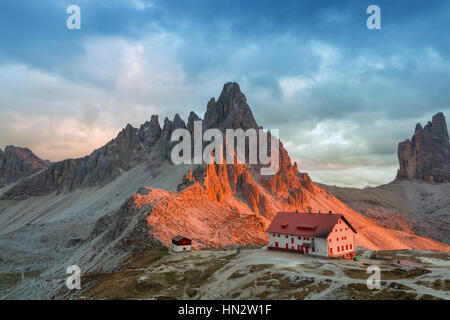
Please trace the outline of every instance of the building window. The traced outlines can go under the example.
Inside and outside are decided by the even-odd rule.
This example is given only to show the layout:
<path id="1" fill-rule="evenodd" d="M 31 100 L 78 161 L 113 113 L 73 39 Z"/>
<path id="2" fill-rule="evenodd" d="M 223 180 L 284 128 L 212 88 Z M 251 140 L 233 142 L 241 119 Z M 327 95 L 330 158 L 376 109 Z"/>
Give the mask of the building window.
<path id="1" fill-rule="evenodd" d="M 312 236 L 311 241 L 314 241 L 314 238 Z"/>
<path id="2" fill-rule="evenodd" d="M 309 237 L 307 237 L 306 240 L 309 241 Z"/>
<path id="3" fill-rule="evenodd" d="M 293 245 L 294 242 L 294 238 L 291 238 L 291 242 Z"/>
<path id="4" fill-rule="evenodd" d="M 279 233 L 278 236 L 279 237 L 280 237 Z"/>
<path id="5" fill-rule="evenodd" d="M 346 250 L 348 250 L 348 245 L 346 245 Z"/>
<path id="6" fill-rule="evenodd" d="M 336 241 L 339 241 L 339 238 L 336 238 Z"/>
<path id="7" fill-rule="evenodd" d="M 288 238 L 288 235 L 284 236 L 287 238 Z"/>
<path id="8" fill-rule="evenodd" d="M 344 246 L 342 246 L 342 251 L 344 251 Z"/>
<path id="9" fill-rule="evenodd" d="M 288 249 L 288 244 L 286 243 L 285 247 L 286 245 L 286 249 Z"/>
<path id="10" fill-rule="evenodd" d="M 298 237 L 298 240 L 301 240 L 301 237 Z"/>
<path id="11" fill-rule="evenodd" d="M 340 252 L 340 249 L 338 245 L 337 250 L 337 252 Z"/>
<path id="12" fill-rule="evenodd" d="M 277 242 L 275 242 L 275 247 L 278 248 L 279 247 L 279 243 Z"/>
<path id="13" fill-rule="evenodd" d="M 352 249 L 352 244 L 350 244 L 350 249 Z"/>
<path id="14" fill-rule="evenodd" d="M 330 254 L 334 253 L 333 252 L 333 250 L 334 249 L 330 248 Z"/>
<path id="15" fill-rule="evenodd" d="M 312 252 L 314 253 L 315 252 L 315 248 L 312 248 Z"/>
<path id="16" fill-rule="evenodd" d="M 330 237 L 329 242 L 332 242 L 332 239 Z"/>

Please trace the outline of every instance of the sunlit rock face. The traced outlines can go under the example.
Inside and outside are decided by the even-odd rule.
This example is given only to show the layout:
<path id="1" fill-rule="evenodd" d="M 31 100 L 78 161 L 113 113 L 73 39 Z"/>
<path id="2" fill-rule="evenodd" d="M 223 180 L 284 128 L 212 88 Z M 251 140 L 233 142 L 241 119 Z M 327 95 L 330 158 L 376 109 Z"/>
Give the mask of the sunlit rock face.
<path id="1" fill-rule="evenodd" d="M 198 168 L 194 173 L 190 172 L 179 186 L 180 191 L 193 184 L 194 179 L 203 185 L 210 200 L 223 204 L 234 202 L 234 198 L 241 200 L 252 212 L 271 220 L 278 210 L 305 210 L 310 196 L 315 192 L 314 187 L 307 173 L 299 173 L 297 164 L 292 165 L 288 152 L 284 149 L 283 144 L 279 141 L 279 169 L 276 174 L 262 177 L 259 173 L 261 164 L 244 165 L 235 163 L 205 165 Z M 217 128 L 223 132 L 227 129 L 241 129 L 246 130 L 259 128 L 245 97 L 237 83 L 230 82 L 225 84 L 217 101 L 213 98 L 208 102 L 203 121 L 203 128 Z M 188 122 L 188 129 L 192 127 L 192 119 L 199 120 L 197 116 L 191 113 Z M 248 154 L 248 144 L 245 152 Z"/>
<path id="2" fill-rule="evenodd" d="M 299 171 L 297 163 L 292 163 L 288 153 L 279 141 L 279 169 L 276 174 L 267 176 L 260 175 L 260 164 L 209 164 L 197 165 L 188 170 L 178 186 L 176 192 L 167 192 L 157 189 L 150 188 L 143 195 L 139 194 L 132 198 L 137 204 L 150 204 L 143 212 L 154 236 L 165 245 L 170 245 L 171 237 L 181 234 L 193 240 L 193 248 L 267 243 L 266 228 L 278 211 L 303 211 L 318 214 L 331 211 L 343 214 L 358 230 L 356 241 L 358 245 L 377 250 L 382 249 L 419 248 L 433 250 L 447 250 L 447 246 L 431 241 L 426 241 L 417 236 L 407 233 L 407 237 L 399 234 L 395 234 L 367 220 L 349 208 L 331 194 L 312 182 L 308 175 Z M 222 131 L 229 129 L 242 129 L 259 128 L 238 85 L 234 83 L 226 83 L 218 100 L 213 99 L 209 101 L 203 121 L 203 128 L 217 128 Z M 199 117 L 191 112 L 187 124 L 188 131 L 193 131 L 193 120 L 200 121 Z"/>
<path id="3" fill-rule="evenodd" d="M 277 140 L 279 148 L 279 169 L 274 175 L 261 175 L 261 161 L 253 164 L 223 163 L 175 165 L 171 160 L 171 153 L 176 142 L 170 140 L 175 129 L 186 129 L 192 133 L 200 120 L 203 130 L 216 128 L 223 133 L 228 129 L 259 129 L 246 98 L 236 83 L 229 82 L 224 85 L 220 98 L 209 100 L 203 120 L 192 111 L 186 123 L 178 114 L 171 120 L 167 118 L 160 122 L 156 114 L 138 128 L 128 125 L 113 139 L 105 145 L 82 158 L 66 160 L 51 164 L 40 172 L 23 179 L 6 191 L 0 198 L 21 200 L 33 197 L 47 196 L 53 193 L 57 197 L 63 197 L 74 192 L 94 192 L 94 199 L 100 198 L 113 214 L 100 219 L 89 241 L 96 241 L 97 246 L 114 257 L 129 250 L 129 245 L 121 245 L 118 252 L 109 250 L 110 243 L 122 238 L 128 244 L 131 238 L 140 241 L 150 237 L 150 246 L 155 241 L 170 246 L 172 236 L 183 235 L 193 240 L 193 248 L 261 244 L 267 243 L 267 226 L 278 211 L 306 212 L 321 214 L 331 211 L 341 213 L 357 229 L 356 244 L 371 249 L 419 249 L 449 251 L 446 245 L 426 240 L 409 233 L 394 233 L 369 221 L 348 207 L 329 192 L 313 183 L 308 175 L 299 171 L 298 163 L 292 163 L 288 153 L 281 142 Z M 127 199 L 120 208 L 108 204 L 122 193 L 127 193 Z M 268 135 L 268 148 L 275 137 Z M 247 142 L 245 151 L 247 160 L 249 151 Z M 104 214 L 106 208 L 102 206 L 100 215 Z M 120 192 L 110 192 L 120 186 Z M 76 208 L 79 202 L 74 202 L 72 208 Z"/>
<path id="4" fill-rule="evenodd" d="M 50 162 L 39 158 L 30 150 L 26 148 L 21 148 L 10 145 L 11 146 L 6 146 L 4 153 L 0 148 L 0 187 L 4 186 L 17 181 L 49 166 Z"/>
<path id="5" fill-rule="evenodd" d="M 397 174 L 397 180 L 419 180 L 434 183 L 442 183 L 450 181 L 450 150 L 449 137 L 445 118 L 443 113 L 438 113 L 433 116 L 431 123 L 429 121 L 424 128 L 419 124 L 416 125 L 415 133 L 412 138 L 399 143 L 398 150 L 398 156 L 400 168 Z"/>

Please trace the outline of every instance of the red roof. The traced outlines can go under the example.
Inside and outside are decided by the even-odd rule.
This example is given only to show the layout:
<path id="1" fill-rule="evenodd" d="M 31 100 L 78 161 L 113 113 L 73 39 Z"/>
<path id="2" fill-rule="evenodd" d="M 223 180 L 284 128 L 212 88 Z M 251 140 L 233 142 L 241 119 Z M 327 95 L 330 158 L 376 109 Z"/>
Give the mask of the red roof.
<path id="1" fill-rule="evenodd" d="M 326 238 L 335 226 L 339 219 L 341 219 L 356 233 L 355 229 L 350 224 L 343 215 L 339 214 L 311 213 L 285 212 L 279 212 L 272 221 L 267 230 L 267 232 L 303 236 L 309 236 Z"/>
<path id="2" fill-rule="evenodd" d="M 173 238 L 172 239 L 172 243 L 176 245 L 191 245 L 191 239 L 178 235 Z"/>

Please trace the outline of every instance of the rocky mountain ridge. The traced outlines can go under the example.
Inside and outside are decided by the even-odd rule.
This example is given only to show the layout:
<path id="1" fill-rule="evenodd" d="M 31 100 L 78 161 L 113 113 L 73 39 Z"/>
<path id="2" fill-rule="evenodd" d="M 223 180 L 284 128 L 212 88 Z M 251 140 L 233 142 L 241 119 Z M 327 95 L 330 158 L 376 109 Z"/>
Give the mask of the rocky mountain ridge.
<path id="1" fill-rule="evenodd" d="M 15 182 L 23 178 L 31 175 L 51 165 L 50 161 L 40 159 L 40 158 L 27 148 L 22 148 L 8 145 L 3 152 L 0 148 L 0 188 L 4 186 Z"/>
<path id="2" fill-rule="evenodd" d="M 449 227 L 450 221 L 450 149 L 449 138 L 446 121 L 443 113 L 439 112 L 432 117 L 432 121 L 427 123 L 424 128 L 418 123 L 415 129 L 415 133 L 412 138 L 399 143 L 398 148 L 399 169 L 395 180 L 388 184 L 370 188 L 358 189 L 322 185 L 322 187 L 329 191 L 354 210 L 360 213 L 370 220 L 386 228 L 408 232 L 431 238 L 446 243 L 450 243 L 450 231 Z"/>
<path id="3" fill-rule="evenodd" d="M 65 265 L 78 264 L 86 273 L 108 272 L 122 269 L 139 254 L 161 245 L 170 246 L 172 236 L 181 234 L 192 239 L 194 248 L 267 244 L 267 226 L 278 211 L 336 212 L 342 214 L 357 230 L 356 245 L 374 250 L 417 249 L 449 252 L 449 248 L 446 244 L 422 237 L 408 231 L 385 227 L 368 219 L 339 200 L 323 188 L 313 183 L 307 174 L 300 172 L 296 163 L 292 164 L 289 154 L 279 141 L 279 171 L 273 176 L 261 176 L 260 171 L 261 164 L 218 164 L 174 165 L 169 156 L 174 144 L 170 139 L 172 131 L 179 127 L 193 131 L 194 121 L 202 121 L 204 129 L 216 127 L 222 131 L 228 128 L 259 128 L 237 83 L 226 83 L 218 100 L 210 100 L 203 120 L 191 111 L 187 124 L 177 114 L 172 121 L 166 118 L 161 128 L 156 115 L 136 129 L 129 124 L 112 140 L 86 157 L 61 161 L 19 182 L 9 189 L 0 189 L 0 274 L 8 274 L 32 270 L 41 274 L 39 278 L 20 282 L 7 297 L 55 298 L 68 294 L 63 281 L 51 280 L 65 275 Z"/>
<path id="4" fill-rule="evenodd" d="M 172 121 L 166 117 L 162 129 L 156 115 L 138 128 L 128 125 L 112 140 L 86 157 L 61 161 L 53 164 L 41 172 L 21 181 L 3 194 L 2 200 L 23 200 L 32 197 L 49 197 L 53 194 L 68 194 L 91 187 L 102 188 L 139 166 L 145 166 L 146 175 L 157 176 L 162 168 L 171 171 L 178 169 L 185 170 L 182 179 L 168 183 L 178 185 L 175 191 L 156 189 L 150 184 L 139 186 L 160 191 L 131 195 L 127 202 L 135 207 L 135 199 L 152 202 L 150 209 L 145 212 L 149 226 L 156 238 L 165 244 L 177 232 L 183 232 L 200 243 L 207 239 L 216 246 L 235 243 L 251 242 L 244 233 L 227 234 L 216 230 L 239 230 L 244 226 L 258 243 L 266 239 L 265 228 L 278 211 L 303 211 L 326 212 L 330 210 L 344 214 L 351 223 L 360 228 L 358 244 L 373 249 L 415 248 L 420 241 L 415 241 L 413 245 L 405 239 L 405 235 L 393 234 L 368 221 L 342 203 L 329 192 L 314 184 L 306 173 L 301 173 L 296 163 L 292 164 L 288 153 L 279 140 L 279 170 L 275 175 L 263 176 L 259 173 L 260 164 L 205 164 L 182 167 L 171 164 L 170 153 L 174 144 L 171 140 L 171 133 L 178 128 L 193 130 L 194 121 L 202 121 L 203 129 L 217 128 L 223 132 L 227 129 L 242 129 L 259 128 L 245 97 L 237 83 L 225 83 L 217 103 L 213 97 L 208 103 L 203 121 L 195 113 L 191 112 L 186 124 L 177 113 Z M 424 242 L 430 248 L 441 248 L 438 243 Z"/>
<path id="5" fill-rule="evenodd" d="M 399 143 L 398 149 L 399 169 L 397 175 L 396 180 L 418 180 L 433 183 L 443 183 L 450 182 L 450 147 L 449 138 L 446 121 L 444 116 L 441 112 L 434 115 L 431 122 L 429 121 L 423 128 L 419 122 L 416 126 L 415 132 L 412 138 Z"/>

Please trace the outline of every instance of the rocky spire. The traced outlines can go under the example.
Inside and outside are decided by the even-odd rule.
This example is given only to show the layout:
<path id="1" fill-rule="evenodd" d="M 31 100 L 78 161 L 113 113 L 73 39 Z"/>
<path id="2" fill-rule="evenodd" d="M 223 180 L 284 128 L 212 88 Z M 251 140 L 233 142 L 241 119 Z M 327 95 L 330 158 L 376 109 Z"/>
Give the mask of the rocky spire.
<path id="1" fill-rule="evenodd" d="M 450 182 L 450 150 L 449 137 L 445 118 L 443 113 L 439 112 L 433 116 L 432 121 L 428 123 L 423 129 L 420 124 L 416 124 L 415 133 L 412 138 L 399 143 L 398 150 L 399 167 L 396 180 L 419 180 L 437 183 Z"/>
<path id="2" fill-rule="evenodd" d="M 231 82 L 229 82 L 224 85 L 221 95 L 217 101 L 217 103 L 213 97 L 208 103 L 207 110 L 204 117 L 204 126 L 207 128 L 216 128 L 223 129 L 227 128 L 236 129 L 241 128 L 245 130 L 252 128 L 258 129 L 258 126 L 254 118 L 245 96 L 240 89 L 239 84 Z"/>
<path id="3" fill-rule="evenodd" d="M 197 121 L 201 120 L 197 115 L 195 112 L 191 111 L 188 119 L 187 128 L 190 133 L 193 134 L 194 128 L 194 122 Z"/>
<path id="4" fill-rule="evenodd" d="M 159 115 L 152 115 L 150 121 L 146 121 L 140 128 L 138 132 L 139 140 L 146 146 L 150 148 L 154 146 L 158 140 L 161 134 L 162 130 L 159 123 L 158 116 Z"/>
<path id="5" fill-rule="evenodd" d="M 186 124 L 185 124 L 184 120 L 182 120 L 178 113 L 176 113 L 172 122 L 173 122 L 173 130 L 181 128 L 184 129 L 186 128 Z"/>

